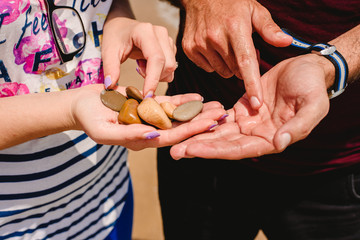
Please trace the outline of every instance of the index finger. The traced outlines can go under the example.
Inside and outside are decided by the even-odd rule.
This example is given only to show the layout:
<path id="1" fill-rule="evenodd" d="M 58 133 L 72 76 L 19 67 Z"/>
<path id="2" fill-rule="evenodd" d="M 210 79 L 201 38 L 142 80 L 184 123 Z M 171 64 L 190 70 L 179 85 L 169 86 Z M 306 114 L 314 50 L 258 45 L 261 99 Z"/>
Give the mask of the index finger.
<path id="1" fill-rule="evenodd" d="M 245 18 L 250 20 L 246 21 L 243 21 L 240 23 L 233 25 L 237 28 L 232 30 L 232 34 L 229 36 L 231 45 L 233 49 L 239 73 L 235 75 L 241 77 L 244 82 L 246 91 L 249 97 L 251 105 L 253 109 L 259 109 L 263 102 L 263 98 L 262 87 L 260 81 L 260 76 L 259 63 L 257 59 L 257 54 L 254 45 L 252 37 L 252 24 L 250 21 L 251 17 Z"/>
<path id="2" fill-rule="evenodd" d="M 144 57 L 147 62 L 146 66 L 146 70 L 144 86 L 143 90 L 145 97 L 151 90 L 152 94 L 156 89 L 160 79 L 165 63 L 165 56 L 159 42 L 155 32 L 152 25 L 144 23 L 140 26 L 142 27 L 141 31 L 138 31 L 136 36 L 134 36 L 134 42 L 137 47 L 141 50 Z"/>

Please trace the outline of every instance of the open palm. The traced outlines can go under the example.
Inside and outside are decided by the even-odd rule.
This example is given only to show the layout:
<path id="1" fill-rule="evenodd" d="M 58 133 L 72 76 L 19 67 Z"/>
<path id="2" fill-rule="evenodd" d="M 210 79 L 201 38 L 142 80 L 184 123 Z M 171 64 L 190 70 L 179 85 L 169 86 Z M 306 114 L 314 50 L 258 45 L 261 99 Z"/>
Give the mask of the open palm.
<path id="1" fill-rule="evenodd" d="M 326 90 L 325 79 L 325 74 L 321 65 L 313 61 L 316 56 L 306 55 L 282 61 L 261 77 L 261 81 L 264 93 L 264 103 L 259 110 L 253 110 L 246 94 L 240 98 L 233 108 L 229 110 L 229 116 L 224 123 L 211 132 L 204 133 L 193 137 L 172 147 L 171 154 L 174 159 L 194 157 L 228 159 L 240 159 L 259 156 L 282 151 L 290 144 L 305 138 L 322 119 L 327 113 L 329 109 L 329 102 Z"/>

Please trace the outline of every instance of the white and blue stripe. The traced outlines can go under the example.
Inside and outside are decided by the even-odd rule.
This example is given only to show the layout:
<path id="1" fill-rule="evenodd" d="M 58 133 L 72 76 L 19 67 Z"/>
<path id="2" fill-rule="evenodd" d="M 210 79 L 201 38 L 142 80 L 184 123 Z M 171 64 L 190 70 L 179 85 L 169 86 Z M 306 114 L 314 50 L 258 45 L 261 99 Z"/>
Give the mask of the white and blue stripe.
<path id="1" fill-rule="evenodd" d="M 98 145 L 80 131 L 70 131 L 34 140 L 35 144 L 31 141 L 0 152 L 0 239 L 105 239 L 113 228 L 123 209 L 129 188 L 130 181 L 129 172 L 126 164 L 127 152 L 125 148 L 118 146 L 112 146 Z M 18 148 L 20 154 L 8 154 Z M 36 147 L 42 145 L 46 147 L 40 149 Z M 35 148 L 28 148 L 31 144 Z M 23 149 L 32 149 L 27 152 Z M 53 142 L 56 138 L 61 140 Z"/>

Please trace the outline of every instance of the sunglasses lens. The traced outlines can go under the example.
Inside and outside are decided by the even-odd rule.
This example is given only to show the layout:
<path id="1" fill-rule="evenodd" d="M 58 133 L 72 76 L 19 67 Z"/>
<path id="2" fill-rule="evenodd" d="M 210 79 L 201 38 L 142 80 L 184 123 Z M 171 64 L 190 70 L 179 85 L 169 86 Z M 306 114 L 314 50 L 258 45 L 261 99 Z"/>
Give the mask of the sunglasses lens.
<path id="1" fill-rule="evenodd" d="M 71 9 L 67 8 L 58 8 L 52 12 L 52 17 L 54 32 L 55 37 L 61 51 L 65 54 L 75 53 L 78 49 L 83 48 L 85 43 L 85 38 L 84 40 L 85 35 L 81 19 L 77 12 Z"/>

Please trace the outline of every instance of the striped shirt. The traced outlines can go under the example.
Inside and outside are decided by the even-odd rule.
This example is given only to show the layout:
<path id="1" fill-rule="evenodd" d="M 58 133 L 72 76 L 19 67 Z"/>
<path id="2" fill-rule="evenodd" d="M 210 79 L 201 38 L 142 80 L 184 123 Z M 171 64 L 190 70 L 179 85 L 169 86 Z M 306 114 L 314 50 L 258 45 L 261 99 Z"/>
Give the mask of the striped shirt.
<path id="1" fill-rule="evenodd" d="M 33 140 L 0 151 L 0 239 L 105 239 L 114 229 L 120 219 L 131 190 L 129 171 L 127 165 L 127 150 L 120 146 L 107 146 L 97 144 L 81 131 L 68 131 Z M 44 0 L 0 0 L 0 97 L 10 97 L 14 95 L 64 90 L 94 83 L 103 83 L 100 45 L 103 25 L 112 1 L 68 0 L 55 1 L 55 5 L 64 5 L 76 8 L 81 16 L 87 35 L 87 42 L 83 53 L 72 61 L 61 65 L 55 48 L 47 20 Z M 71 22 L 63 22 L 65 28 L 71 29 Z M 127 220 L 131 226 L 131 215 Z"/>

